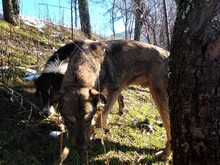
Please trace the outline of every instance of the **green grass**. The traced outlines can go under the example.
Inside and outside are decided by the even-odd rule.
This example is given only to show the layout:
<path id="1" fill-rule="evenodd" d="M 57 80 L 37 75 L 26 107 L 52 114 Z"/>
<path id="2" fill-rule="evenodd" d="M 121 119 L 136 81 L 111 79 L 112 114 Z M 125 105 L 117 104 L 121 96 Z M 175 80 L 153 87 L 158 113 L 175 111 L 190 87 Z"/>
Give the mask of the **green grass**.
<path id="1" fill-rule="evenodd" d="M 139 92 L 129 89 L 123 92 L 125 99 L 127 112 L 122 116 L 118 116 L 117 105 L 114 108 L 110 116 L 109 121 L 109 125 L 104 129 L 96 129 L 95 133 L 94 138 L 90 145 L 90 149 L 88 151 L 88 156 L 84 155 L 84 159 L 89 162 L 89 164 L 142 164 L 162 164 L 166 163 L 155 160 L 154 153 L 161 149 L 164 146 L 166 138 L 165 135 L 165 131 L 163 127 L 156 125 L 159 118 L 158 114 L 152 103 L 146 101 L 151 96 L 145 91 Z M 69 157 L 63 162 L 70 165 L 72 161 L 75 164 L 81 164 L 83 160 L 79 159 L 79 155 L 69 154 Z M 152 125 L 156 127 L 154 131 L 147 129 L 148 125 Z M 150 121 L 149 124 L 146 124 L 146 118 Z M 130 101 L 132 98 L 133 102 Z"/>
<path id="2" fill-rule="evenodd" d="M 59 26 L 49 25 L 43 29 L 44 33 L 40 32 L 32 27 L 21 25 L 20 28 L 14 27 L 3 21 L 0 21 L 0 27 L 1 31 L 0 38 L 0 66 L 8 64 L 10 69 L 4 72 L 0 72 L 0 139 L 0 165 L 13 165 L 17 164 L 28 165 L 55 165 L 59 164 L 60 158 L 60 147 L 67 147 L 71 150 L 67 158 L 63 163 L 64 165 L 81 164 L 101 165 L 106 164 L 116 165 L 133 164 L 164 164 L 168 162 L 161 162 L 155 159 L 154 153 L 163 148 L 166 140 L 164 126 L 159 122 L 160 118 L 149 94 L 149 90 L 133 86 L 122 92 L 125 99 L 125 113 L 121 116 L 118 115 L 118 105 L 116 104 L 109 117 L 109 125 L 104 129 L 96 128 L 93 139 L 89 144 L 87 152 L 81 154 L 77 153 L 69 147 L 68 140 L 65 132 L 63 137 L 54 138 L 49 135 L 51 131 L 60 130 L 60 124 L 59 115 L 47 118 L 41 114 L 41 100 L 34 97 L 34 86 L 33 82 L 23 80 L 22 78 L 25 74 L 24 70 L 18 70 L 14 66 L 21 66 L 25 68 L 29 68 L 41 70 L 46 60 L 61 43 L 69 42 L 71 37 L 70 30 Z M 83 38 L 81 33 L 76 30 L 74 32 L 76 39 Z M 43 55 L 38 55 L 35 51 L 41 51 Z"/>
<path id="3" fill-rule="evenodd" d="M 0 89 L 1 96 L 7 104 L 4 105 L 0 115 L 1 116 L 0 123 L 1 127 L 0 132 L 0 164 L 55 164 L 59 163 L 60 145 L 70 148 L 70 152 L 63 164 L 80 164 L 84 163 L 95 164 L 162 164 L 166 163 L 158 161 L 154 158 L 154 153 L 164 147 L 166 138 L 164 128 L 157 122 L 160 118 L 154 106 L 150 101 L 150 96 L 145 90 L 140 92 L 133 89 L 128 89 L 123 92 L 125 99 L 126 112 L 121 116 L 118 115 L 117 104 L 115 106 L 109 117 L 109 124 L 105 129 L 97 128 L 95 131 L 93 139 L 90 143 L 87 153 L 80 155 L 74 151 L 69 147 L 68 140 L 65 133 L 62 142 L 61 137 L 55 138 L 49 136 L 49 133 L 54 130 L 60 130 L 58 119 L 59 115 L 55 117 L 47 118 L 40 114 L 38 107 L 39 100 L 34 99 L 32 83 L 30 82 L 28 89 L 27 84 L 23 85 L 19 85 L 20 87 L 17 95 L 15 91 L 12 96 L 10 92 L 3 88 Z M 23 99 L 23 105 L 20 105 L 21 101 L 20 101 L 23 96 L 27 97 Z M 155 129 L 149 129 L 149 126 L 153 126 Z M 11 96 L 13 101 L 12 103 L 10 100 Z"/>

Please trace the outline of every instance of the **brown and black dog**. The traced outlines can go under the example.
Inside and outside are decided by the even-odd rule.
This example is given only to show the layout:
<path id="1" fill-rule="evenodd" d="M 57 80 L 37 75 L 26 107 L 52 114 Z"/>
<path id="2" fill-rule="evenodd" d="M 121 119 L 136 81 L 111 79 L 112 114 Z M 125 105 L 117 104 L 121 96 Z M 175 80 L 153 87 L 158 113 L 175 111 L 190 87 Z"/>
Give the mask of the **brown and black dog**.
<path id="1" fill-rule="evenodd" d="M 111 40 L 107 41 L 102 41 L 86 42 L 82 41 L 76 49 L 73 56 L 71 56 L 68 67 L 63 80 L 59 93 L 54 97 L 54 101 L 59 101 L 59 108 L 69 133 L 69 136 L 72 146 L 78 150 L 84 149 L 86 144 L 88 143 L 91 135 L 92 121 L 97 110 L 97 103 L 101 98 L 105 103 L 102 119 L 99 118 L 97 122 L 101 125 L 105 126 L 107 123 L 107 118 L 115 102 L 123 89 L 132 84 L 139 85 L 143 87 L 149 87 L 154 100 L 164 124 L 167 134 L 167 141 L 166 146 L 160 156 L 162 159 L 166 159 L 171 153 L 171 146 L 170 142 L 171 138 L 170 131 L 170 121 L 168 105 L 167 86 L 168 80 L 167 67 L 169 52 L 156 46 L 131 40 Z"/>
<path id="2" fill-rule="evenodd" d="M 59 90 L 60 90 L 61 83 L 63 79 L 64 74 L 66 71 L 69 61 L 70 56 L 74 54 L 74 50 L 77 50 L 79 45 L 83 42 L 78 41 L 74 41 L 76 42 L 69 43 L 59 48 L 47 61 L 45 65 L 43 72 L 40 76 L 40 77 L 36 79 L 34 83 L 35 83 L 36 90 L 35 94 L 36 98 L 37 96 L 41 95 L 43 109 L 43 113 L 47 115 L 51 115 L 55 113 L 54 105 L 50 105 L 51 99 L 55 93 Z M 119 107 L 119 114 L 122 115 L 124 111 L 124 102 L 123 97 L 121 94 L 118 99 Z"/>

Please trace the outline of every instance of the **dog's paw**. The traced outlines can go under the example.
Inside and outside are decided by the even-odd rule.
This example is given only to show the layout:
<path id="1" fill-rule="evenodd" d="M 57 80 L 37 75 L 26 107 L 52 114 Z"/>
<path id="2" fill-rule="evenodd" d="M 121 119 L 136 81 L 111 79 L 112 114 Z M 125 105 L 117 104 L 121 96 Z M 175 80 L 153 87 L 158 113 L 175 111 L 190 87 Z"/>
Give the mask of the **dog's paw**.
<path id="1" fill-rule="evenodd" d="M 118 115 L 121 116 L 124 114 L 124 109 L 119 109 L 118 111 Z"/>
<path id="2" fill-rule="evenodd" d="M 96 124 L 95 124 L 97 128 L 102 128 L 106 126 L 107 124 L 108 126 L 108 122 L 107 118 L 103 117 L 102 115 L 98 115 L 97 119 L 96 120 Z"/>

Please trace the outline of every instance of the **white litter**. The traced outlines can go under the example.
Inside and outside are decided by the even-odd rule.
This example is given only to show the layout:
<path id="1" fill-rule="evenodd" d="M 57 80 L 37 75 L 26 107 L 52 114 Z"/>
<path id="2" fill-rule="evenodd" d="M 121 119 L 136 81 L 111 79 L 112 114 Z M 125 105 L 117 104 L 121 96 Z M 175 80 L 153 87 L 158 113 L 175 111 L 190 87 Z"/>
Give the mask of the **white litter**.
<path id="1" fill-rule="evenodd" d="M 35 74 L 37 73 L 37 71 L 33 69 L 27 68 L 29 69 L 26 69 L 27 72 Z"/>
<path id="2" fill-rule="evenodd" d="M 29 80 L 30 81 L 36 79 L 41 75 L 39 74 L 26 74 L 24 78 L 25 80 Z"/>
<path id="3" fill-rule="evenodd" d="M 25 69 L 27 68 L 20 66 L 16 66 L 17 70 L 18 69 L 24 70 L 29 73 L 36 74 L 38 72 L 36 70 L 29 68 Z"/>
<path id="4" fill-rule="evenodd" d="M 50 136 L 54 137 L 54 138 L 58 137 L 61 133 L 60 131 L 52 131 L 50 134 Z"/>
<path id="5" fill-rule="evenodd" d="M 1 65 L 0 70 L 6 70 L 10 68 L 6 65 L 7 66 L 2 66 Z"/>

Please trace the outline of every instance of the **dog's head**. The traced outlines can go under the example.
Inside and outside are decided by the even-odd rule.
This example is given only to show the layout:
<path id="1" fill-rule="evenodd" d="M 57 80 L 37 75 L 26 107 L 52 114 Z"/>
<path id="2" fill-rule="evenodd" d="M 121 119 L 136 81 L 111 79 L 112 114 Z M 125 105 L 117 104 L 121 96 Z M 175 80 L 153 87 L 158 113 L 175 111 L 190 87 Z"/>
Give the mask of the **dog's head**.
<path id="1" fill-rule="evenodd" d="M 97 111 L 97 104 L 101 99 L 105 104 L 106 100 L 106 97 L 94 89 L 85 88 L 81 88 L 79 89 L 61 89 L 53 98 L 53 102 L 59 102 L 59 104 L 58 108 L 64 120 L 65 125 L 67 128 L 69 136 L 69 139 L 72 145 L 75 149 L 80 150 L 85 149 L 86 145 L 89 141 L 91 136 L 94 129 L 94 126 L 92 122 L 95 114 Z"/>
<path id="2" fill-rule="evenodd" d="M 36 88 L 35 97 L 39 97 L 37 96 L 41 95 L 42 104 L 44 113 L 49 115 L 54 113 L 55 111 L 53 108 L 53 106 L 50 106 L 50 100 L 54 93 L 60 89 L 60 87 L 63 77 L 63 75 L 58 73 L 43 73 L 40 77 L 36 79 L 34 83 Z"/>

